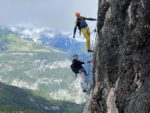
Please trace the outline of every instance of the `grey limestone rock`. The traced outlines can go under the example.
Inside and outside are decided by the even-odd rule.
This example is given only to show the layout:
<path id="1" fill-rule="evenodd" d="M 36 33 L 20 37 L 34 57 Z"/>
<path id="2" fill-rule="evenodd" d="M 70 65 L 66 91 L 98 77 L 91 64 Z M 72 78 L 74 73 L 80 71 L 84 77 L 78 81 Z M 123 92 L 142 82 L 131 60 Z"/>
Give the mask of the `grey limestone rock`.
<path id="1" fill-rule="evenodd" d="M 84 109 L 84 113 L 150 113 L 150 0 L 99 0 L 98 14 L 97 31 L 95 50 L 93 58 L 94 67 L 93 71 L 94 77 L 94 86 L 89 99 Z"/>

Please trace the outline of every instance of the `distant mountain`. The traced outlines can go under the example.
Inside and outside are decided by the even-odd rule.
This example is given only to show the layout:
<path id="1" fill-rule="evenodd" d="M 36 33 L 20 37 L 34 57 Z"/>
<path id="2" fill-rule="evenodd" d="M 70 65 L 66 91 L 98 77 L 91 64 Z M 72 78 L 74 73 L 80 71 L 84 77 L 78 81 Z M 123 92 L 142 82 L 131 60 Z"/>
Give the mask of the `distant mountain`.
<path id="1" fill-rule="evenodd" d="M 74 52 L 79 52 L 77 53 L 82 52 L 82 53 L 86 50 L 85 47 L 85 43 L 84 45 L 85 41 L 84 38 L 75 37 L 77 38 L 75 39 L 73 39 L 71 34 L 70 33 L 54 31 L 46 28 L 42 28 L 40 29 L 32 27 L 15 26 L 5 26 L 1 27 L 2 30 L 13 33 L 20 36 L 22 38 L 23 38 L 34 41 L 35 42 L 43 45 L 46 46 L 54 47 L 65 51 Z"/>
<path id="2" fill-rule="evenodd" d="M 49 100 L 49 101 L 36 95 L 29 90 L 22 89 L 12 86 L 0 83 L 0 112 L 3 113 L 81 113 L 83 105 L 79 105 L 69 102 L 54 100 Z"/>
<path id="3" fill-rule="evenodd" d="M 25 52 L 30 52 L 28 51 L 35 52 L 49 52 L 51 51 L 50 48 L 43 47 L 39 44 L 34 43 L 31 41 L 26 40 L 21 38 L 16 34 L 10 31 L 4 29 L 0 29 L 0 51 L 3 52 L 20 52 L 18 51 Z"/>
<path id="4" fill-rule="evenodd" d="M 36 28 L 32 26 L 24 26 L 21 25 L 17 26 L 1 26 L 0 28 L 0 32 L 1 30 L 3 35 L 5 32 L 5 35 L 10 34 L 14 34 L 20 38 L 28 40 L 40 45 L 43 46 L 58 49 L 56 50 L 61 50 L 65 52 L 69 52 L 71 56 L 73 54 L 78 54 L 82 61 L 83 60 L 87 60 L 92 59 L 90 54 L 87 53 L 85 43 L 85 39 L 83 37 L 79 37 L 78 34 L 75 39 L 72 38 L 72 34 L 71 33 L 56 31 L 46 28 Z M 7 48 L 3 45 L 6 45 L 5 41 L 0 41 L 0 43 L 4 43 L 2 45 L 2 50 L 6 49 Z M 94 41 L 93 37 L 95 36 L 91 35 L 91 46 L 93 46 Z"/>

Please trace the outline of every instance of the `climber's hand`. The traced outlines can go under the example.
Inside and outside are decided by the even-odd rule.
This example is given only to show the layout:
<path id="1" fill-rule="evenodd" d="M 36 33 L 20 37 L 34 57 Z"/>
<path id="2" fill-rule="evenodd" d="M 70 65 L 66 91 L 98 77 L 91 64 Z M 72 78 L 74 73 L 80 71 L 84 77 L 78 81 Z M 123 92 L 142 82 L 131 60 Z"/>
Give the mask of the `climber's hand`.
<path id="1" fill-rule="evenodd" d="M 87 61 L 87 63 L 91 63 L 93 61 Z"/>

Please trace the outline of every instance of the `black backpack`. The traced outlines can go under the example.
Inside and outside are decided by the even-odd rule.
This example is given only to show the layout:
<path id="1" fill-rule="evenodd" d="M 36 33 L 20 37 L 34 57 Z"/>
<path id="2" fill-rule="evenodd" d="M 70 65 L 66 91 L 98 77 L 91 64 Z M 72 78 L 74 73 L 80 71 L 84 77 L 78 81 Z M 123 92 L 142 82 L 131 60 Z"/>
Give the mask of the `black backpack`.
<path id="1" fill-rule="evenodd" d="M 72 63 L 71 67 L 72 71 L 77 75 L 78 74 L 78 70 Z"/>
<path id="2" fill-rule="evenodd" d="M 88 26 L 84 18 L 83 17 L 79 17 L 81 18 L 78 18 L 78 25 L 80 31 L 83 27 L 84 28 Z"/>

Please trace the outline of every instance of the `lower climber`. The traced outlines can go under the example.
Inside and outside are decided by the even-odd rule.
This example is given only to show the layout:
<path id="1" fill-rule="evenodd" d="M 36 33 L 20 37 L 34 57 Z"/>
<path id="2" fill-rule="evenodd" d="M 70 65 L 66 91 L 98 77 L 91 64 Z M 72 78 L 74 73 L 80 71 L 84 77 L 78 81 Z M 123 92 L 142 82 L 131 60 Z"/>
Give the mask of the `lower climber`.
<path id="1" fill-rule="evenodd" d="M 78 55 L 76 54 L 74 55 L 73 55 L 71 67 L 72 71 L 77 75 L 75 76 L 80 75 L 78 76 L 82 79 L 81 80 L 80 84 L 83 91 L 84 92 L 89 92 L 91 88 L 91 83 L 88 79 L 88 76 L 85 70 L 82 65 L 87 63 L 91 63 L 91 61 L 83 62 L 79 60 L 78 59 Z"/>

